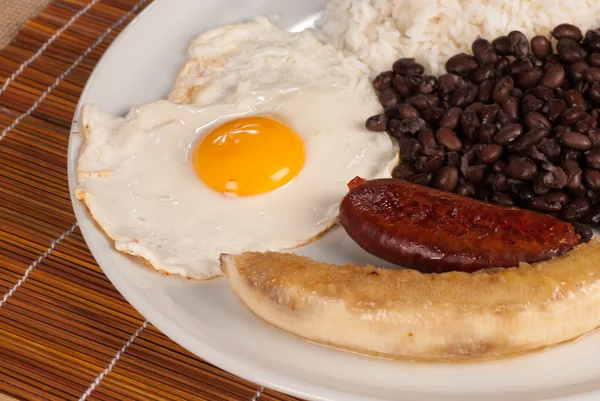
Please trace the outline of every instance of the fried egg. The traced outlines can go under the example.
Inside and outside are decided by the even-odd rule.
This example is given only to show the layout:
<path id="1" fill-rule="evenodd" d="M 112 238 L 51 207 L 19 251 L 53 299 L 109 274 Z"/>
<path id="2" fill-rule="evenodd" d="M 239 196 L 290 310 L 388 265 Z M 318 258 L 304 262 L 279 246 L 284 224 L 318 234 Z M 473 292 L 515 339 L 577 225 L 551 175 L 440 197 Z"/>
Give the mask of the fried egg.
<path id="1" fill-rule="evenodd" d="M 77 198 L 84 202 L 93 218 L 120 251 L 141 257 L 152 267 L 166 274 L 176 274 L 193 279 L 206 279 L 221 275 L 218 257 L 222 253 L 292 249 L 313 240 L 336 223 L 340 199 L 347 193 L 347 182 L 356 176 L 371 178 L 389 176 L 389 167 L 397 163 L 397 148 L 387 134 L 369 132 L 364 127 L 365 118 L 378 112 L 380 106 L 373 94 L 358 87 L 356 69 L 345 67 L 339 54 L 316 67 L 314 54 L 329 54 L 331 49 L 307 35 L 301 40 L 262 21 L 230 28 L 221 28 L 204 39 L 215 47 L 204 51 L 207 60 L 213 52 L 228 51 L 230 56 L 220 59 L 223 69 L 218 73 L 207 63 L 204 70 L 210 82 L 190 85 L 191 98 L 179 103 L 169 100 L 161 100 L 133 108 L 125 117 L 110 116 L 97 105 L 87 104 L 81 109 L 84 141 L 78 162 L 78 184 L 75 191 Z M 246 59 L 247 28 L 270 31 L 272 41 L 260 38 L 252 47 L 255 55 L 268 54 L 272 64 L 268 77 L 255 70 L 244 70 L 240 61 L 257 62 L 253 56 Z M 220 31 L 232 44 L 241 39 L 241 45 L 227 45 L 217 37 Z M 229 72 L 243 81 L 231 82 Z"/>
<path id="2" fill-rule="evenodd" d="M 294 33 L 281 30 L 266 17 L 258 17 L 247 22 L 216 28 L 203 33 L 191 42 L 188 51 L 188 59 L 178 76 L 168 99 L 181 104 L 207 105 L 217 102 L 230 102 L 255 90 L 263 90 L 267 88 L 292 88 L 308 84 L 321 87 L 326 86 L 359 91 L 368 96 L 374 96 L 368 76 L 370 69 L 353 55 L 345 55 L 331 45 L 320 42 L 310 30 Z"/>

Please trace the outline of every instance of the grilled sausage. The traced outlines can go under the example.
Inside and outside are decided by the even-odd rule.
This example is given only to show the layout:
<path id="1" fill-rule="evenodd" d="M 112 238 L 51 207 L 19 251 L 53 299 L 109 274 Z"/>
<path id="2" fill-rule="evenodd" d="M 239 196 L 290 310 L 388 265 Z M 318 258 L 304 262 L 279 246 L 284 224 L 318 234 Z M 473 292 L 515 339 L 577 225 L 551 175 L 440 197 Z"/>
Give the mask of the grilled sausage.
<path id="1" fill-rule="evenodd" d="M 418 185 L 397 179 L 379 179 L 365 182 L 358 178 L 350 182 L 350 191 L 343 199 L 340 206 L 340 222 L 350 237 L 366 251 L 380 258 L 402 266 L 428 272 L 464 271 L 470 272 L 489 267 L 515 267 L 521 262 L 534 263 L 568 252 L 580 241 L 572 225 L 547 215 L 518 208 L 496 205 Z"/>

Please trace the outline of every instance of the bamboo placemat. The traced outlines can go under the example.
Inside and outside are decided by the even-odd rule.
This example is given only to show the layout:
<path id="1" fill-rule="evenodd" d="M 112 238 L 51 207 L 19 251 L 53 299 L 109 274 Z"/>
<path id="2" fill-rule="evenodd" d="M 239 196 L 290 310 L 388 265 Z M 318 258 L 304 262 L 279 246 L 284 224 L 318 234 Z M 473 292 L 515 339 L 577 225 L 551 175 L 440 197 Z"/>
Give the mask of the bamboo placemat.
<path id="1" fill-rule="evenodd" d="M 0 234 L 0 400 L 8 397 L 24 400 L 167 400 L 290 401 L 294 399 L 235 377 L 195 357 L 168 339 L 132 308 L 109 282 L 93 259 L 76 224 L 69 197 L 66 166 L 69 129 L 78 98 L 93 68 L 106 48 L 127 23 L 148 4 L 147 0 L 58 0 L 52 2 L 36 17 L 28 21 L 9 45 L 0 52 Z"/>

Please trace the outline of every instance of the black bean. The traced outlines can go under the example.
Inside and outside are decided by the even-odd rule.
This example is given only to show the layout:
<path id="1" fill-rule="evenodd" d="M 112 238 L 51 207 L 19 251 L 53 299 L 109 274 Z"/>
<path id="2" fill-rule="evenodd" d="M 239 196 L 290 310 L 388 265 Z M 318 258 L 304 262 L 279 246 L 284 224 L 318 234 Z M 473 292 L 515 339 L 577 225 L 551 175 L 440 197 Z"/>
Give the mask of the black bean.
<path id="1" fill-rule="evenodd" d="M 600 67 L 600 53 L 594 53 L 590 55 L 588 60 L 590 65 L 594 67 Z"/>
<path id="2" fill-rule="evenodd" d="M 479 150 L 478 155 L 478 159 L 480 164 L 489 164 L 493 163 L 501 157 L 503 152 L 503 147 L 499 145 L 493 144 L 482 145 L 482 146 Z"/>
<path id="3" fill-rule="evenodd" d="M 515 183 L 509 184 L 509 192 L 516 198 L 522 201 L 527 201 L 533 198 L 534 194 L 532 190 L 530 185 L 522 182 Z"/>
<path id="4" fill-rule="evenodd" d="M 489 124 L 482 124 L 479 130 L 478 138 L 479 142 L 480 142 L 484 144 L 490 144 L 494 142 L 494 137 L 498 131 L 495 125 Z"/>
<path id="5" fill-rule="evenodd" d="M 520 102 L 517 98 L 511 96 L 506 99 L 501 105 L 503 111 L 508 114 L 509 117 L 514 120 L 518 120 L 519 116 Z"/>
<path id="6" fill-rule="evenodd" d="M 523 88 L 528 89 L 526 88 L 531 88 L 537 86 L 543 73 L 541 69 L 535 66 L 534 68 L 523 71 L 519 74 L 518 81 L 519 85 Z"/>
<path id="7" fill-rule="evenodd" d="M 532 129 L 539 128 L 543 128 L 548 131 L 552 130 L 552 125 L 550 121 L 542 114 L 538 112 L 534 111 L 529 113 L 525 116 L 524 123 L 527 128 Z"/>
<path id="8" fill-rule="evenodd" d="M 585 154 L 585 160 L 588 166 L 594 169 L 600 169 L 600 149 L 598 148 L 594 148 Z"/>
<path id="9" fill-rule="evenodd" d="M 532 63 L 534 67 L 543 68 L 545 64 L 545 60 L 538 58 L 533 55 L 530 55 L 528 58 L 531 63 Z"/>
<path id="10" fill-rule="evenodd" d="M 593 232 L 591 228 L 584 224 L 582 224 L 577 222 L 573 222 L 571 223 L 573 226 L 575 231 L 580 237 L 582 243 L 586 243 L 590 241 L 593 236 Z"/>
<path id="11" fill-rule="evenodd" d="M 520 152 L 522 152 L 538 144 L 545 138 L 549 135 L 548 130 L 542 127 L 531 129 L 527 132 L 519 137 L 515 144 L 515 149 Z"/>
<path id="12" fill-rule="evenodd" d="M 513 206 L 514 202 L 512 198 L 509 194 L 503 192 L 499 192 L 497 191 L 495 192 L 494 192 L 490 200 L 491 202 L 506 206 Z"/>
<path id="13" fill-rule="evenodd" d="M 501 36 L 492 41 L 492 44 L 497 54 L 501 56 L 507 56 L 511 54 L 511 45 L 509 40 L 507 36 Z"/>
<path id="14" fill-rule="evenodd" d="M 522 125 L 515 123 L 509 124 L 504 127 L 495 135 L 494 140 L 496 144 L 501 145 L 505 145 L 509 144 L 513 142 L 523 133 L 523 129 Z"/>
<path id="15" fill-rule="evenodd" d="M 437 107 L 439 102 L 439 97 L 429 94 L 419 94 L 414 96 L 409 99 L 409 104 L 417 110 L 420 111 L 435 107 Z"/>
<path id="16" fill-rule="evenodd" d="M 591 101 L 596 105 L 600 105 L 600 86 L 592 86 L 592 87 L 588 89 L 587 94 Z"/>
<path id="17" fill-rule="evenodd" d="M 496 75 L 498 76 L 505 75 L 508 70 L 510 63 L 509 59 L 505 57 L 501 57 L 496 61 L 495 65 L 496 69 Z"/>
<path id="18" fill-rule="evenodd" d="M 420 173 L 411 177 L 410 181 L 418 185 L 425 186 L 430 186 L 433 178 L 433 174 L 431 173 Z"/>
<path id="19" fill-rule="evenodd" d="M 585 135 L 575 132 L 568 132 L 561 137 L 561 142 L 566 146 L 572 149 L 579 150 L 589 150 L 592 146 L 591 140 Z"/>
<path id="20" fill-rule="evenodd" d="M 584 170 L 583 175 L 583 180 L 585 185 L 590 189 L 594 191 L 596 191 L 600 190 L 600 171 L 590 168 L 588 168 Z"/>
<path id="21" fill-rule="evenodd" d="M 588 136 L 592 142 L 592 143 L 594 147 L 599 146 L 600 146 L 600 130 L 598 130 L 594 129 L 596 130 L 591 130 L 588 132 Z"/>
<path id="22" fill-rule="evenodd" d="M 586 115 L 586 117 L 575 124 L 575 131 L 580 133 L 585 134 L 590 130 L 597 128 L 598 124 L 598 121 L 590 116 L 591 115 Z"/>
<path id="23" fill-rule="evenodd" d="M 522 32 L 516 31 L 511 31 L 507 36 L 509 43 L 510 50 L 510 54 L 517 59 L 521 59 L 526 58 L 529 54 L 529 42 L 526 37 Z"/>
<path id="24" fill-rule="evenodd" d="M 448 127 L 441 127 L 436 133 L 436 138 L 439 144 L 449 151 L 459 152 L 462 147 L 462 143 L 454 131 Z"/>
<path id="25" fill-rule="evenodd" d="M 567 104 L 562 100 L 556 99 L 552 99 L 547 102 L 547 104 L 542 108 L 542 112 L 546 113 L 547 117 L 551 122 L 555 122 L 559 120 L 560 116 L 567 110 Z"/>
<path id="26" fill-rule="evenodd" d="M 553 37 L 558 40 L 565 38 L 570 39 L 576 42 L 582 41 L 583 37 L 581 30 L 575 26 L 570 24 L 564 23 L 556 26 L 552 32 Z"/>
<path id="27" fill-rule="evenodd" d="M 584 70 L 584 71 L 582 75 L 582 78 L 588 82 L 593 83 L 600 83 L 600 68 L 596 67 L 589 67 Z"/>
<path id="28" fill-rule="evenodd" d="M 564 45 L 566 46 L 559 50 L 559 56 L 562 61 L 568 64 L 572 64 L 576 62 L 584 60 L 587 56 L 586 51 L 582 47 L 577 44 L 569 39 L 562 39 L 558 42 L 557 49 L 561 48 L 561 42 L 565 41 L 571 41 Z M 575 43 L 573 46 L 570 42 L 571 42 Z"/>
<path id="29" fill-rule="evenodd" d="M 453 92 L 461 85 L 465 82 L 459 75 L 449 73 L 441 75 L 438 79 L 438 88 L 441 94 L 445 94 Z"/>
<path id="30" fill-rule="evenodd" d="M 407 98 L 411 96 L 413 92 L 410 84 L 406 79 L 405 77 L 398 75 L 393 79 L 392 84 L 393 87 L 400 96 L 402 98 Z"/>
<path id="31" fill-rule="evenodd" d="M 516 123 L 516 119 L 514 119 L 507 114 L 504 110 L 500 110 L 498 113 L 497 117 L 497 121 L 500 126 L 503 127 L 512 123 Z"/>
<path id="32" fill-rule="evenodd" d="M 531 41 L 531 47 L 533 55 L 537 57 L 542 59 L 552 53 L 552 46 L 550 41 L 546 37 L 542 36 L 535 36 Z"/>
<path id="33" fill-rule="evenodd" d="M 527 59 L 518 60 L 514 61 L 510 64 L 508 69 L 508 73 L 512 78 L 517 79 L 520 74 L 525 71 L 529 70 L 533 68 L 533 64 L 530 60 L 526 58 Z"/>
<path id="34" fill-rule="evenodd" d="M 489 79 L 484 81 L 479 85 L 479 87 L 477 99 L 478 101 L 483 103 L 487 103 L 491 102 L 492 92 L 494 88 L 495 85 L 495 81 L 493 79 Z"/>
<path id="35" fill-rule="evenodd" d="M 453 191 L 457 185 L 459 176 L 456 168 L 449 166 L 444 166 L 439 169 L 436 173 L 433 180 L 432 187 L 445 191 Z"/>
<path id="36" fill-rule="evenodd" d="M 461 120 L 461 124 L 464 133 L 469 139 L 473 141 L 477 139 L 479 129 L 481 125 L 479 118 L 476 112 L 472 110 L 466 110 L 462 113 Z"/>
<path id="37" fill-rule="evenodd" d="M 424 74 L 424 67 L 416 62 L 414 58 L 402 58 L 393 63 L 392 70 L 396 73 L 400 75 L 405 76 L 409 74 Z"/>
<path id="38" fill-rule="evenodd" d="M 444 109 L 439 107 L 433 107 L 435 108 L 430 108 L 422 111 L 421 114 L 422 118 L 432 127 L 437 127 L 442 118 L 444 114 Z"/>
<path id="39" fill-rule="evenodd" d="M 562 99 L 564 100 L 568 107 L 572 107 L 577 106 L 583 109 L 585 109 L 585 100 L 581 92 L 580 92 L 576 90 L 567 90 L 569 91 L 564 91 L 563 94 Z"/>
<path id="40" fill-rule="evenodd" d="M 562 150 L 561 155 L 561 159 L 562 161 L 569 160 L 579 161 L 582 157 L 582 152 L 577 150 L 568 148 L 569 147 L 564 147 Z"/>
<path id="41" fill-rule="evenodd" d="M 529 113 L 535 111 L 541 111 L 544 105 L 544 102 L 538 99 L 532 94 L 529 94 L 524 96 L 521 102 L 521 106 L 522 112 L 525 116 Z"/>
<path id="42" fill-rule="evenodd" d="M 397 106 L 398 112 L 398 114 L 401 119 L 412 119 L 419 118 L 420 114 L 417 109 L 416 109 L 412 106 L 408 104 L 401 104 Z"/>
<path id="43" fill-rule="evenodd" d="M 484 64 L 479 67 L 475 70 L 473 74 L 473 78 L 472 78 L 475 83 L 479 84 L 486 80 L 494 78 L 496 75 L 496 71 L 495 64 Z"/>
<path id="44" fill-rule="evenodd" d="M 400 160 L 401 158 L 402 163 L 407 163 L 414 162 L 418 156 L 422 154 L 423 148 L 420 142 L 416 139 L 412 138 L 407 138 L 409 139 L 404 139 L 399 142 Z"/>
<path id="45" fill-rule="evenodd" d="M 392 172 L 392 177 L 395 178 L 407 180 L 415 174 L 414 168 L 409 164 L 402 163 L 395 167 Z"/>
<path id="46" fill-rule="evenodd" d="M 565 77 L 565 72 L 564 68 L 560 65 L 552 65 L 543 73 L 540 79 L 540 85 L 547 88 L 551 89 L 555 89 L 561 86 L 564 81 Z"/>
<path id="47" fill-rule="evenodd" d="M 486 166 L 484 165 L 474 165 L 476 166 L 471 166 L 467 168 L 466 175 L 467 180 L 475 185 L 482 181 L 485 177 L 486 173 Z"/>
<path id="48" fill-rule="evenodd" d="M 563 206 L 567 205 L 570 201 L 569 197 L 566 193 L 562 192 L 550 192 L 544 196 L 548 201 L 553 202 L 557 202 L 561 204 Z"/>
<path id="49" fill-rule="evenodd" d="M 475 194 L 476 189 L 474 185 L 467 181 L 462 180 L 464 181 L 459 180 L 459 182 L 456 187 L 454 192 L 462 196 L 471 196 Z"/>
<path id="50" fill-rule="evenodd" d="M 471 83 L 467 82 L 462 85 L 454 92 L 452 96 L 451 101 L 452 106 L 459 107 L 464 107 L 471 103 L 476 99 L 478 91 L 478 87 Z"/>
<path id="51" fill-rule="evenodd" d="M 550 192 L 550 188 L 549 188 L 544 184 L 543 179 L 543 173 L 536 176 L 533 181 L 533 192 L 537 195 L 544 195 Z"/>
<path id="52" fill-rule="evenodd" d="M 414 134 L 426 127 L 426 123 L 423 119 L 419 118 L 408 119 L 402 120 L 399 126 L 399 132 L 409 134 Z"/>
<path id="53" fill-rule="evenodd" d="M 554 139 L 545 139 L 538 145 L 538 149 L 552 162 L 559 162 L 561 153 L 561 148 L 558 142 Z"/>
<path id="54" fill-rule="evenodd" d="M 497 174 L 492 173 L 487 175 L 484 180 L 484 182 L 480 185 L 488 185 L 495 191 L 499 191 L 504 192 L 509 189 L 508 177 L 503 173 Z"/>
<path id="55" fill-rule="evenodd" d="M 484 105 L 481 110 L 480 113 L 480 120 L 482 124 L 495 124 L 497 119 L 497 116 L 498 112 L 502 109 L 496 104 L 493 104 L 489 105 Z"/>
<path id="56" fill-rule="evenodd" d="M 536 163 L 526 157 L 516 156 L 518 157 L 512 157 L 508 163 L 507 172 L 509 175 L 517 179 L 524 180 L 532 180 L 536 176 L 537 172 L 537 167 Z"/>
<path id="57" fill-rule="evenodd" d="M 568 125 L 572 125 L 581 120 L 585 118 L 587 114 L 583 108 L 575 106 L 567 109 L 561 114 L 560 120 L 562 124 Z"/>
<path id="58" fill-rule="evenodd" d="M 511 90 L 514 88 L 514 81 L 511 77 L 505 76 L 499 80 L 496 84 L 492 93 L 492 97 L 495 102 L 501 104 L 505 102 L 509 98 Z"/>
<path id="59" fill-rule="evenodd" d="M 564 208 L 561 214 L 561 218 L 567 221 L 572 222 L 580 220 L 586 216 L 591 210 L 591 205 L 588 199 L 583 197 L 579 197 L 564 207 Z"/>
<path id="60" fill-rule="evenodd" d="M 585 217 L 584 221 L 589 224 L 596 225 L 596 226 L 600 225 L 600 206 L 595 206 L 597 207 L 592 208 L 588 215 Z"/>
<path id="61" fill-rule="evenodd" d="M 547 213 L 550 212 L 558 212 L 564 207 L 558 202 L 552 202 L 548 201 L 545 197 L 537 197 L 531 199 L 529 203 L 530 207 L 534 210 Z"/>
<path id="62" fill-rule="evenodd" d="M 444 156 L 439 154 L 432 156 L 419 156 L 416 160 L 414 166 L 416 171 L 420 173 L 423 172 L 434 172 L 442 166 L 444 162 Z"/>
<path id="63" fill-rule="evenodd" d="M 546 157 L 536 146 L 532 146 L 527 149 L 523 152 L 523 154 L 531 159 L 536 162 L 541 163 L 543 168 L 546 165 L 550 164 L 550 162 Z"/>
<path id="64" fill-rule="evenodd" d="M 461 156 L 456 152 L 447 152 L 446 155 L 446 165 L 454 167 L 458 169 L 461 165 Z"/>
<path id="65" fill-rule="evenodd" d="M 583 80 L 583 72 L 588 68 L 588 64 L 587 62 L 582 60 L 572 64 L 569 67 L 569 76 L 571 80 L 575 83 L 579 82 L 579 81 Z"/>
<path id="66" fill-rule="evenodd" d="M 433 130 L 429 128 L 422 128 L 418 133 L 417 138 L 421 143 L 423 147 L 424 150 L 431 149 L 435 149 L 437 146 L 435 135 Z"/>
<path id="67" fill-rule="evenodd" d="M 445 113 L 440 122 L 440 127 L 447 127 L 453 129 L 457 128 L 462 114 L 462 109 L 457 107 L 453 107 L 448 109 L 447 109 Z"/>
<path id="68" fill-rule="evenodd" d="M 391 86 L 393 80 L 396 74 L 392 71 L 387 71 L 379 74 L 373 81 L 373 86 L 375 90 L 380 91 Z"/>
<path id="69" fill-rule="evenodd" d="M 556 96 L 553 90 L 549 88 L 542 86 L 537 86 L 531 90 L 531 93 L 539 99 L 545 102 L 549 101 L 552 99 L 556 99 Z"/>
<path id="70" fill-rule="evenodd" d="M 497 174 L 505 172 L 507 167 L 507 162 L 501 159 L 499 159 L 491 165 L 491 170 L 492 172 Z"/>
<path id="71" fill-rule="evenodd" d="M 415 94 L 419 94 L 420 92 L 421 87 L 423 84 L 424 78 L 422 75 L 411 73 L 406 76 L 405 79 L 408 84 L 410 89 L 410 93 Z"/>
<path id="72" fill-rule="evenodd" d="M 479 63 L 484 64 L 493 63 L 497 60 L 498 56 L 493 46 L 486 40 L 481 38 L 474 41 L 472 45 L 472 51 L 475 57 Z"/>
<path id="73" fill-rule="evenodd" d="M 384 114 L 380 114 L 370 117 L 366 121 L 365 126 L 367 130 L 375 132 L 384 132 L 387 127 L 388 117 Z"/>
<path id="74" fill-rule="evenodd" d="M 593 30 L 588 30 L 585 35 L 583 43 L 591 50 L 595 52 L 596 52 L 600 51 L 600 41 L 599 41 L 595 39 L 600 39 L 600 32 L 597 28 Z"/>
<path id="75" fill-rule="evenodd" d="M 565 187 L 567 183 L 567 176 L 563 169 L 558 167 L 551 171 L 547 171 L 541 174 L 542 180 L 545 186 L 552 189 L 561 189 Z"/>
<path id="76" fill-rule="evenodd" d="M 383 107 L 385 108 L 395 106 L 399 103 L 399 96 L 397 92 L 392 88 L 384 88 L 379 94 L 379 100 Z"/>
<path id="77" fill-rule="evenodd" d="M 464 53 L 460 53 L 449 58 L 445 66 L 448 73 L 454 73 L 459 75 L 464 76 L 468 75 L 474 71 L 478 66 L 477 60 L 472 56 L 468 55 Z"/>
<path id="78" fill-rule="evenodd" d="M 563 169 L 567 175 L 567 183 L 566 188 L 572 193 L 576 195 L 582 196 L 586 194 L 586 190 L 583 185 L 582 178 L 582 172 L 578 164 L 575 160 L 565 160 L 562 165 Z"/>

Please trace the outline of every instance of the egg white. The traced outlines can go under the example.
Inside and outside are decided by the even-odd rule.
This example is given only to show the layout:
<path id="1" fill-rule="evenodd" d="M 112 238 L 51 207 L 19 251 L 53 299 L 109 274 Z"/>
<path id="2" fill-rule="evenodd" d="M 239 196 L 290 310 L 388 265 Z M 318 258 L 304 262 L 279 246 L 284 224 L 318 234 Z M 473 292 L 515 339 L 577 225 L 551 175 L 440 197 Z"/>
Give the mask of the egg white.
<path id="1" fill-rule="evenodd" d="M 347 183 L 356 176 L 370 178 L 390 175 L 386 167 L 397 158 L 397 150 L 387 134 L 369 132 L 364 129 L 364 116 L 377 113 L 379 104 L 369 101 L 360 93 L 329 87 L 320 88 L 308 86 L 292 90 L 272 90 L 258 91 L 239 98 L 232 103 L 203 107 L 176 104 L 165 100 L 136 107 L 124 118 L 110 116 L 95 105 L 86 105 L 81 112 L 85 139 L 78 163 L 78 184 L 75 195 L 85 203 L 94 219 L 115 244 L 117 250 L 142 257 L 149 265 L 162 272 L 194 279 L 206 279 L 220 275 L 218 254 L 289 249 L 307 243 L 335 224 L 340 200 L 347 192 Z M 272 116 L 290 126 L 305 142 L 306 160 L 301 172 L 288 184 L 276 190 L 256 196 L 233 198 L 225 196 L 206 186 L 194 171 L 191 154 L 200 139 L 216 126 L 236 117 L 250 115 Z"/>

